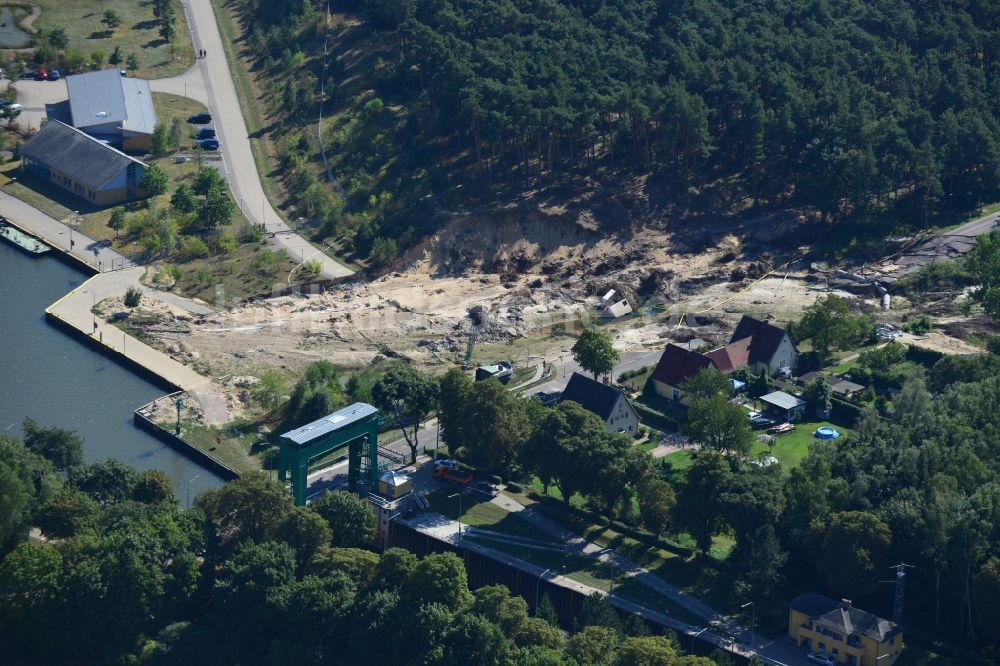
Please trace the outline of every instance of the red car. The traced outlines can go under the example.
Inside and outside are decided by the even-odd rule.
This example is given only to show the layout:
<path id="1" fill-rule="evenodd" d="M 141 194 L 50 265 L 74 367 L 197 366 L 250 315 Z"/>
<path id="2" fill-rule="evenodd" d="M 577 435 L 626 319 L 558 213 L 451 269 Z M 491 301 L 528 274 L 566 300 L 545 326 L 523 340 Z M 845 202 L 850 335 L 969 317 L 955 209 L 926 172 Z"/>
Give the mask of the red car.
<path id="1" fill-rule="evenodd" d="M 49 75 L 48 71 L 45 67 L 40 67 L 35 70 L 34 76 L 35 80 L 41 81 L 47 79 Z"/>

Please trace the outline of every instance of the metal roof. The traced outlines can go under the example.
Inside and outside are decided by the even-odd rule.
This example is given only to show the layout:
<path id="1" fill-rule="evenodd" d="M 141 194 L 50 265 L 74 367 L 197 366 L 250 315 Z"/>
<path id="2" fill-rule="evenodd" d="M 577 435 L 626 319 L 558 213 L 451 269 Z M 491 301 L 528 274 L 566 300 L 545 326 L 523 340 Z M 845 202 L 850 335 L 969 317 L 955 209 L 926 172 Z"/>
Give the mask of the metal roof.
<path id="1" fill-rule="evenodd" d="M 98 71 L 69 76 L 65 78 L 74 127 L 83 128 L 111 123 L 120 123 L 126 130 L 152 134 L 156 121 L 148 82 L 138 79 L 123 77 L 117 69 L 106 69 Z"/>
<path id="2" fill-rule="evenodd" d="M 50 120 L 36 134 L 23 144 L 22 151 L 23 155 L 49 166 L 92 190 L 98 190 L 121 173 L 131 162 L 146 168 L 144 163 L 117 150 L 79 130 L 55 120 Z"/>
<path id="3" fill-rule="evenodd" d="M 411 481 L 410 477 L 406 474 L 393 470 L 389 470 L 379 476 L 379 480 L 389 485 L 389 486 L 398 487 Z"/>
<path id="4" fill-rule="evenodd" d="M 305 444 L 330 433 L 335 432 L 377 414 L 377 409 L 373 406 L 366 403 L 358 402 L 341 409 L 313 422 L 281 435 L 281 438 L 290 440 L 297 444 Z"/>
<path id="5" fill-rule="evenodd" d="M 775 391 L 760 398 L 762 401 L 786 410 L 792 409 L 807 404 L 802 400 L 789 394 L 779 391 Z"/>
<path id="6" fill-rule="evenodd" d="M 133 132 L 152 134 L 155 128 L 156 120 L 149 84 L 145 79 L 119 77 L 123 88 L 126 107 L 126 118 L 123 124 L 123 129 Z"/>

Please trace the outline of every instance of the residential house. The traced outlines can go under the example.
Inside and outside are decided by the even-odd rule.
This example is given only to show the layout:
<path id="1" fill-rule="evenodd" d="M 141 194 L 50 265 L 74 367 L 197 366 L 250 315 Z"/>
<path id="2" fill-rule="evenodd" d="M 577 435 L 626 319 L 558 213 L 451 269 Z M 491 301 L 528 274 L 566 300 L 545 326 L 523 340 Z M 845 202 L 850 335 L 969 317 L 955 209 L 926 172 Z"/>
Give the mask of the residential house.
<path id="1" fill-rule="evenodd" d="M 622 390 L 602 383 L 578 373 L 574 372 L 561 396 L 560 401 L 572 401 L 578 403 L 585 409 L 597 415 L 604 421 L 609 432 L 626 434 L 633 437 L 637 434 L 639 425 L 639 416 Z"/>
<path id="2" fill-rule="evenodd" d="M 630 314 L 633 310 L 627 299 L 623 296 L 617 295 L 616 290 L 611 289 L 602 297 L 597 309 L 598 315 L 603 318 L 614 319 Z"/>
<path id="3" fill-rule="evenodd" d="M 785 330 L 744 315 L 727 345 L 702 353 L 672 343 L 667 346 L 652 376 L 653 387 L 657 394 L 670 400 L 684 402 L 682 384 L 702 369 L 713 367 L 726 374 L 748 367 L 756 374 L 766 372 L 770 375 L 780 374 L 782 368 L 792 369 L 797 361 L 797 352 Z"/>
<path id="4" fill-rule="evenodd" d="M 650 380 L 656 393 L 662 397 L 674 401 L 683 401 L 683 396 L 682 384 L 703 369 L 715 367 L 712 359 L 705 355 L 670 342 L 665 349 L 652 374 Z"/>
<path id="5" fill-rule="evenodd" d="M 72 126 L 100 140 L 105 141 L 124 151 L 134 153 L 150 152 L 152 136 L 156 123 L 156 118 L 149 83 L 142 79 L 122 76 L 118 69 L 106 69 L 65 77 L 69 101 L 69 114 Z"/>
<path id="6" fill-rule="evenodd" d="M 789 603 L 788 635 L 795 643 L 811 652 L 825 653 L 837 663 L 852 666 L 887 666 L 896 662 L 903 647 L 902 627 L 890 621 L 853 607 L 849 600 L 838 601 L 816 593 L 804 593 Z"/>
<path id="7" fill-rule="evenodd" d="M 764 414 L 769 417 L 779 422 L 793 422 L 799 420 L 805 411 L 806 401 L 781 391 L 775 391 L 759 398 L 764 404 Z"/>
<path id="8" fill-rule="evenodd" d="M 789 373 L 795 368 L 797 361 L 797 351 L 786 330 L 744 314 L 730 339 L 730 344 L 750 338 L 748 365 L 757 375 L 764 371 L 770 376 L 782 375 L 782 368 L 786 368 Z"/>
<path id="9" fill-rule="evenodd" d="M 55 120 L 51 120 L 22 145 L 22 165 L 27 170 L 98 206 L 111 205 L 141 196 L 140 184 L 145 173 L 146 164 L 100 141 L 81 131 Z"/>

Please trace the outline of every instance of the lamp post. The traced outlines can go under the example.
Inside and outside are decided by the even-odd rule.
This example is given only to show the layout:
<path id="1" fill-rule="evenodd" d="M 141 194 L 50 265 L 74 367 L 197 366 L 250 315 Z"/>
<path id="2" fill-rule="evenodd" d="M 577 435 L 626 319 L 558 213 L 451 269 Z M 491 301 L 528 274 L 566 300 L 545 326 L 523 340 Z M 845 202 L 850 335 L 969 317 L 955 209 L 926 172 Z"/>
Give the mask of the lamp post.
<path id="1" fill-rule="evenodd" d="M 751 630 L 751 635 L 750 639 L 751 645 L 751 652 L 755 653 L 755 640 L 754 636 L 755 624 L 755 602 L 751 601 L 744 604 L 739 608 L 743 609 L 750 605 L 752 611 Z"/>
<path id="2" fill-rule="evenodd" d="M 179 397 L 175 400 L 175 404 L 177 413 L 175 432 L 176 435 L 179 435 L 181 431 L 181 413 L 183 408 L 185 404 L 183 398 Z"/>
<path id="3" fill-rule="evenodd" d="M 539 600 L 539 591 L 541 579 L 548 573 L 551 571 L 551 568 L 546 568 L 538 577 L 536 581 L 535 613 L 536 618 L 538 614 Z"/>
<path id="4" fill-rule="evenodd" d="M 460 541 L 462 532 L 461 528 L 462 526 L 460 521 L 462 514 L 462 493 L 461 492 L 449 495 L 449 499 L 458 497 L 459 511 L 457 523 L 458 525 L 458 538 Z"/>
<path id="5" fill-rule="evenodd" d="M 190 508 L 190 491 L 191 483 L 198 479 L 201 475 L 196 475 L 187 481 L 186 496 L 186 508 Z"/>

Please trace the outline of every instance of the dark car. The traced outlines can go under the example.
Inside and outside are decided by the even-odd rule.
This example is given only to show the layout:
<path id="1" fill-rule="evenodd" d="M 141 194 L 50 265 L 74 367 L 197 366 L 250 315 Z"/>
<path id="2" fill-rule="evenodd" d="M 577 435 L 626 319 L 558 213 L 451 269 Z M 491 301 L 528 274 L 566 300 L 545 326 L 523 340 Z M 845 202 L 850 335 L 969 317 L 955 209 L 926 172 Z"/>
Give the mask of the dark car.
<path id="1" fill-rule="evenodd" d="M 210 139 L 202 139 L 195 142 L 195 145 L 200 148 L 206 150 L 218 150 L 220 144 L 217 139 L 212 138 Z"/>
<path id="2" fill-rule="evenodd" d="M 212 128 L 201 128 L 198 132 L 196 138 L 200 140 L 203 139 L 212 139 L 216 138 L 216 131 Z"/>
<path id="3" fill-rule="evenodd" d="M 495 497 L 499 494 L 499 487 L 482 480 L 477 480 L 470 484 L 472 491 L 481 496 L 488 499 Z"/>
<path id="4" fill-rule="evenodd" d="M 764 416 L 757 416 L 757 417 L 750 419 L 750 424 L 753 429 L 760 429 L 769 428 L 777 423 L 773 420 Z"/>
<path id="5" fill-rule="evenodd" d="M 53 81 L 59 80 L 61 77 L 60 71 L 57 69 L 51 69 L 48 76 L 48 80 Z"/>
<path id="6" fill-rule="evenodd" d="M 193 115 L 189 117 L 187 122 L 193 124 L 206 124 L 212 122 L 212 117 L 210 113 L 199 113 Z"/>

